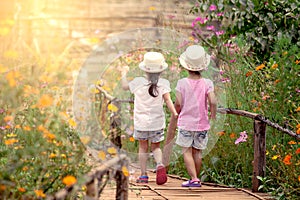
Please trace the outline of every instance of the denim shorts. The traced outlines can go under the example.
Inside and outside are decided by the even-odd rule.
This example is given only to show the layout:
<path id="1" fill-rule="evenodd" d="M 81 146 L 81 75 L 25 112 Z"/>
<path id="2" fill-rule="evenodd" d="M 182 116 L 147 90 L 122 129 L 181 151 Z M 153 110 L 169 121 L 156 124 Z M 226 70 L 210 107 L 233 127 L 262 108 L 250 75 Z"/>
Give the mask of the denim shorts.
<path id="1" fill-rule="evenodd" d="M 191 131 L 183 130 L 179 128 L 178 131 L 177 139 L 176 140 L 176 144 L 182 147 L 194 147 L 194 148 L 203 150 L 204 149 L 207 147 L 208 139 L 208 134 L 207 136 L 208 131 Z"/>
<path id="2" fill-rule="evenodd" d="M 133 135 L 134 139 L 139 140 L 148 140 L 152 143 L 156 143 L 161 142 L 164 140 L 164 130 L 162 129 L 155 131 L 144 131 L 134 130 L 134 131 Z"/>

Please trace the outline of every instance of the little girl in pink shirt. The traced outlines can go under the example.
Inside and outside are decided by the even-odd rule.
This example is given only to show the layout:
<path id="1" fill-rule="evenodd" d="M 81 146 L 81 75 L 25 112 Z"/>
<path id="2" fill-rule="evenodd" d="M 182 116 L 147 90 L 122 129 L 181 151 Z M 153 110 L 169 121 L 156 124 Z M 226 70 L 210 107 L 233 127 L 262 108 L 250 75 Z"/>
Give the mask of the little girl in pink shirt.
<path id="1" fill-rule="evenodd" d="M 210 128 L 210 124 L 209 119 L 216 119 L 216 99 L 214 93 L 214 86 L 212 81 L 201 76 L 201 71 L 207 68 L 210 62 L 210 56 L 204 52 L 203 46 L 193 45 L 188 47 L 184 53 L 182 53 L 179 59 L 180 63 L 188 72 L 188 77 L 178 80 L 176 88 L 176 97 L 175 106 L 176 110 L 179 114 L 177 123 L 178 131 L 176 142 L 176 144 L 182 147 L 182 149 L 185 165 L 191 178 L 189 181 L 182 183 L 182 187 L 201 187 L 201 183 L 198 177 L 202 162 L 202 150 L 206 148 L 208 139 L 208 131 Z M 208 111 L 208 106 L 209 104 L 210 114 Z"/>

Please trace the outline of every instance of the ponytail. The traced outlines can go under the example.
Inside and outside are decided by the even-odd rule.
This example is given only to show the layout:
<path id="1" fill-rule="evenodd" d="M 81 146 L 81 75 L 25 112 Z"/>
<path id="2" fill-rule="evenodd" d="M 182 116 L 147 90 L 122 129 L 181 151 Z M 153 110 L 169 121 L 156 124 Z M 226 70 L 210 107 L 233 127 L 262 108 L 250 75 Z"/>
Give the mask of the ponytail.
<path id="1" fill-rule="evenodd" d="M 160 73 L 148 73 L 148 78 L 150 82 L 149 85 L 148 91 L 149 95 L 153 97 L 157 97 L 159 93 L 158 91 L 158 87 L 157 84 L 159 79 Z"/>

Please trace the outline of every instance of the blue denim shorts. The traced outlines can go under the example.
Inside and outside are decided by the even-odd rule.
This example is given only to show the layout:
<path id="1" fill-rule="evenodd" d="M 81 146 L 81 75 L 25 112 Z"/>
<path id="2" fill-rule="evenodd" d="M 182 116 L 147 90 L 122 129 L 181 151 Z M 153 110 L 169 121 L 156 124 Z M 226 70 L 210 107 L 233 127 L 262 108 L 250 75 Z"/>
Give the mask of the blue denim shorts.
<path id="1" fill-rule="evenodd" d="M 133 135 L 134 139 L 139 140 L 148 140 L 152 143 L 156 143 L 161 142 L 164 140 L 164 131 L 162 128 L 161 130 L 153 131 L 144 131 L 134 130 L 134 131 Z"/>
<path id="2" fill-rule="evenodd" d="M 194 147 L 194 148 L 203 150 L 204 149 L 207 147 L 208 139 L 208 134 L 207 136 L 208 131 L 191 131 L 183 130 L 179 128 L 178 131 L 177 139 L 176 140 L 176 144 L 182 147 Z"/>

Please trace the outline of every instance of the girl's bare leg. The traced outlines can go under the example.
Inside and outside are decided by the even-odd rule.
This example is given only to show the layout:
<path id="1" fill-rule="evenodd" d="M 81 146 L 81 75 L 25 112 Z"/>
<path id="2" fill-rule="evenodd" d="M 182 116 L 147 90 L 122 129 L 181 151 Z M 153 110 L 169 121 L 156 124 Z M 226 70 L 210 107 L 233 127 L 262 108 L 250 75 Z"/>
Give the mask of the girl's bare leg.
<path id="1" fill-rule="evenodd" d="M 197 174 L 196 167 L 194 162 L 193 153 L 192 147 L 186 148 L 184 147 L 182 148 L 184 160 L 187 171 L 191 178 L 191 179 L 195 179 L 197 178 Z"/>
<path id="2" fill-rule="evenodd" d="M 148 151 L 148 140 L 139 140 L 139 160 L 141 171 L 141 175 L 147 175 L 147 167 Z"/>

